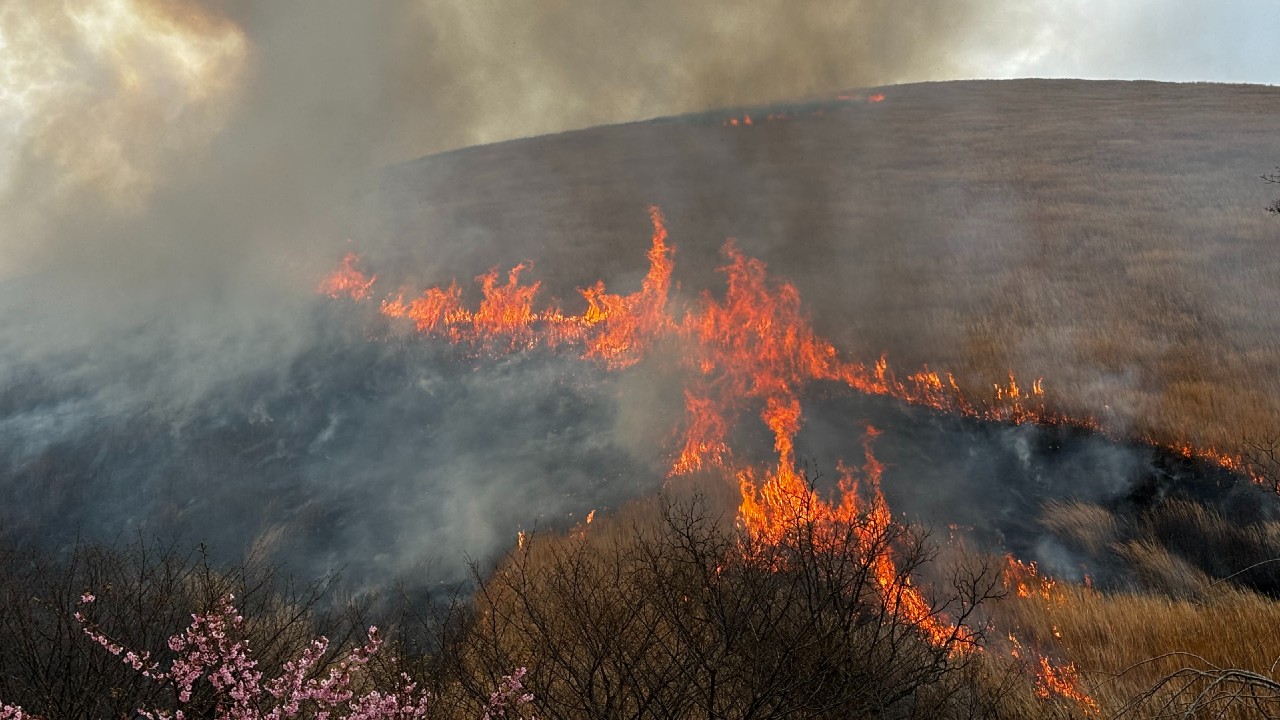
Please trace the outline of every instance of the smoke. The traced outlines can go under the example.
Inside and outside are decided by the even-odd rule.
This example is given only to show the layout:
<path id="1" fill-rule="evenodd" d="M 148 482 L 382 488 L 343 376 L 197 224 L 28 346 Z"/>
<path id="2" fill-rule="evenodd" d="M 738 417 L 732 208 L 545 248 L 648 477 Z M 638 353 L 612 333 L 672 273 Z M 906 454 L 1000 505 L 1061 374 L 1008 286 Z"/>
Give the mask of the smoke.
<path id="1" fill-rule="evenodd" d="M 473 142 L 729 106 L 829 93 L 842 88 L 929 77 L 952 76 L 964 68 L 962 46 L 985 3 L 931 1 L 906 4 L 875 0 L 792 3 L 776 0 L 752 3 L 686 3 L 667 0 L 639 3 L 614 0 L 589 7 L 563 2 L 523 3 L 516 7 L 500 2 L 461 2 L 432 6 L 448 31 L 440 37 L 448 50 L 441 55 L 471 87 L 486 89 L 469 103 L 475 116 L 467 121 L 469 134 L 458 139 Z"/>
<path id="2" fill-rule="evenodd" d="M 21 0 L 0 11 L 0 174 L 0 273 L 24 307 L 6 318 L 39 316 L 47 329 L 22 342 L 26 355 L 110 336 L 160 315 L 201 347 L 242 336 L 243 325 L 261 326 L 265 314 L 289 315 L 342 243 L 360 231 L 353 223 L 355 201 L 385 164 L 471 144 L 734 104 L 832 92 L 837 88 L 964 72 L 963 48 L 979 15 L 977 2 L 892 3 L 887 1 L 791 3 L 598 2 L 587 9 L 564 2 L 511 3 L 425 0 L 418 3 L 275 2 L 166 0 Z"/>
<path id="3" fill-rule="evenodd" d="M 614 1 L 583 7 L 565 2 L 506 3 L 453 0 L 355 5 L 341 2 L 199 3 L 188 0 L 85 0 L 50 3 L 23 0 L 0 11 L 0 117 L 9 132 L 0 173 L 7 221 L 0 270 L 9 275 L 62 263 L 88 249 L 96 259 L 129 246 L 182 248 L 164 255 L 208 260 L 211 234 L 224 243 L 258 243 L 313 229 L 296 224 L 341 197 L 344 184 L 385 163 L 465 145 L 729 105 L 831 92 L 844 87 L 963 74 L 972 25 L 999 12 L 988 3 L 931 1 L 905 5 L 885 1 L 736 4 Z"/>

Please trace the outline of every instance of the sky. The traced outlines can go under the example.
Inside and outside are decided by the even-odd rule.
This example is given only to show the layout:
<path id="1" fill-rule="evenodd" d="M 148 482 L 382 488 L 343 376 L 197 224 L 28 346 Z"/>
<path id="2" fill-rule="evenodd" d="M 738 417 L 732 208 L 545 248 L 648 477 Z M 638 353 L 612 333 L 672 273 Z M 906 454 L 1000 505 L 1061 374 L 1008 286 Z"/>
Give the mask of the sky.
<path id="1" fill-rule="evenodd" d="M 1156 2 L 1152 0 L 1123 0 L 1119 2 L 1079 0 L 1056 3 L 1032 3 L 1039 20 L 1030 24 L 1035 29 L 1013 44 L 1023 46 L 1007 53 L 975 56 L 978 66 L 990 68 L 991 77 L 1077 77 L 1093 79 L 1146 79 L 1179 82 L 1202 81 L 1265 84 L 1280 84 L 1280 49 L 1275 42 L 1275 29 L 1280 27 L 1280 4 L 1269 0 L 1233 0 Z"/>

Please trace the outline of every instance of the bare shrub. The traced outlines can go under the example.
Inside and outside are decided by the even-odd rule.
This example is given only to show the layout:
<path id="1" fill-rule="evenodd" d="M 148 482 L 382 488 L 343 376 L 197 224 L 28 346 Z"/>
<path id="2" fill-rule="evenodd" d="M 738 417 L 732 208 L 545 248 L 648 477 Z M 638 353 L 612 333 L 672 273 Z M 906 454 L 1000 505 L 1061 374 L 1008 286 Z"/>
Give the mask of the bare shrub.
<path id="1" fill-rule="evenodd" d="M 935 644 L 890 600 L 931 557 L 924 536 L 893 523 L 872 541 L 878 549 L 893 547 L 900 573 L 883 587 L 856 534 L 867 526 L 823 527 L 797 516 L 796 531 L 781 544 L 763 544 L 721 523 L 701 501 L 661 503 L 656 520 L 601 541 L 586 532 L 560 540 L 533 539 L 507 557 L 479 590 L 474 619 L 457 660 L 462 684 L 473 708 L 511 662 L 528 668 L 527 686 L 537 698 L 539 715 L 550 719 L 623 718 L 927 717 L 943 713 L 982 715 L 992 711 L 994 700 L 978 691 L 982 669 L 968 649 L 983 640 L 980 626 Z M 933 612 L 956 624 L 970 620 L 981 603 L 997 594 L 999 570 L 986 565 L 953 574 L 944 599 Z"/>
<path id="2" fill-rule="evenodd" d="M 1260 176 L 1265 182 L 1273 184 L 1280 184 L 1280 166 L 1274 172 Z M 1264 208 L 1273 215 L 1280 215 L 1280 197 Z"/>
<path id="3" fill-rule="evenodd" d="M 1265 719 L 1280 716 L 1280 683 L 1274 675 L 1279 658 L 1266 673 L 1240 668 L 1220 666 L 1194 653 L 1175 652 L 1153 658 L 1139 665 L 1178 663 L 1179 668 L 1166 674 L 1120 709 L 1116 716 L 1136 716 L 1150 718 L 1250 718 Z"/>
<path id="4" fill-rule="evenodd" d="M 1262 433 L 1251 433 L 1240 440 L 1241 452 L 1245 470 L 1265 486 L 1280 494 L 1280 431 L 1270 430 Z"/>

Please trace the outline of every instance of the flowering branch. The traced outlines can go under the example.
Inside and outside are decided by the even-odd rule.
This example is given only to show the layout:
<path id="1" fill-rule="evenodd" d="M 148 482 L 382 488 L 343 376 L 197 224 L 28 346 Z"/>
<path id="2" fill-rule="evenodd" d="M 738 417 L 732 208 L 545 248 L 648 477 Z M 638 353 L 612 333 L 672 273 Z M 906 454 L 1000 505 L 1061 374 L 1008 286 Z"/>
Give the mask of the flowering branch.
<path id="1" fill-rule="evenodd" d="M 174 655 L 166 670 L 149 652 L 129 650 L 112 639 L 80 609 L 73 614 L 88 637 L 147 679 L 174 690 L 179 709 L 138 708 L 137 714 L 150 720 L 186 720 L 182 707 L 190 704 L 198 683 L 203 679 L 213 690 L 216 720 L 285 720 L 302 717 L 331 718 L 335 720 L 419 720 L 425 718 L 430 696 L 402 673 L 400 688 L 391 692 L 374 690 L 358 693 L 360 671 L 371 661 L 383 643 L 376 627 L 369 627 L 367 644 L 353 650 L 321 676 L 316 674 L 330 641 L 322 636 L 311 641 L 297 657 L 285 663 L 279 676 L 267 680 L 243 635 L 244 619 L 228 594 L 208 613 L 192 615 L 192 622 L 184 631 L 169 638 L 167 645 Z M 528 712 L 533 695 L 523 691 L 524 667 L 502 679 L 483 711 L 483 720 L 534 719 Z M 0 704 L 0 720 L 41 720 L 17 706 Z M 84 609 L 97 599 L 89 592 L 79 599 Z"/>

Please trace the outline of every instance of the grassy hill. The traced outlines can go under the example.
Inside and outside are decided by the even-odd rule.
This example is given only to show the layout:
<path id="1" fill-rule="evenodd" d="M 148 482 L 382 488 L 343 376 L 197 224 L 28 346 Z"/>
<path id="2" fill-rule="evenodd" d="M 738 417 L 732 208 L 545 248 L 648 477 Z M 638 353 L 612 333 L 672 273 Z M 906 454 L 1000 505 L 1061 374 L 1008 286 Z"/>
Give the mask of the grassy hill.
<path id="1" fill-rule="evenodd" d="M 1280 158 L 1280 89 L 1257 86 L 1066 80 L 931 82 L 865 91 L 855 100 L 824 99 L 591 129 L 451 152 L 393 167 L 367 206 L 367 245 L 399 254 L 421 282 L 468 279 L 490 267 L 534 259 L 536 277 L 568 304 L 596 277 L 625 285 L 644 273 L 644 207 L 653 202 L 665 209 L 677 251 L 677 276 L 691 293 L 720 286 L 710 275 L 726 236 L 799 286 L 818 329 L 856 357 L 873 359 L 885 351 L 900 369 L 924 364 L 951 371 L 979 395 L 1013 369 L 1020 377 L 1041 377 L 1057 406 L 1138 432 L 1230 448 L 1245 437 L 1280 425 L 1280 225 L 1262 211 L 1272 190 L 1257 178 Z M 745 113 L 755 118 L 751 126 L 724 123 Z M 880 104 L 861 100 L 870 91 L 886 95 Z"/>
<path id="2" fill-rule="evenodd" d="M 714 276 L 720 246 L 727 236 L 799 287 L 817 330 L 853 356 L 869 361 L 886 352 L 896 367 L 949 370 L 979 398 L 1008 374 L 1043 379 L 1052 404 L 1074 415 L 1095 417 L 1116 431 L 1237 451 L 1247 439 L 1274 436 L 1280 422 L 1280 224 L 1264 211 L 1275 191 L 1257 178 L 1280 161 L 1280 87 L 1059 80 L 926 83 L 848 92 L 851 99 L 826 98 L 592 129 L 457 151 L 392 167 L 366 207 L 367 246 L 403 259 L 404 279 L 416 285 L 467 279 L 490 268 L 532 259 L 548 293 L 573 306 L 574 290 L 598 279 L 631 288 L 644 270 L 644 205 L 662 206 L 677 250 L 676 275 L 686 296 L 722 286 Z M 1207 540 L 1237 534 L 1270 548 L 1280 525 L 1263 517 L 1246 523 L 1176 504 L 1128 516 L 1081 503 L 1050 508 L 1043 525 L 1069 547 L 1092 545 L 1132 570 L 1135 591 L 1107 595 L 1075 586 L 1002 604 L 996 615 L 1054 657 L 1077 665 L 1106 714 L 1119 711 L 1152 684 L 1182 667 L 1242 667 L 1267 676 L 1274 670 L 1276 601 L 1205 579 L 1189 565 L 1190 543 L 1221 557 L 1240 542 Z"/>

